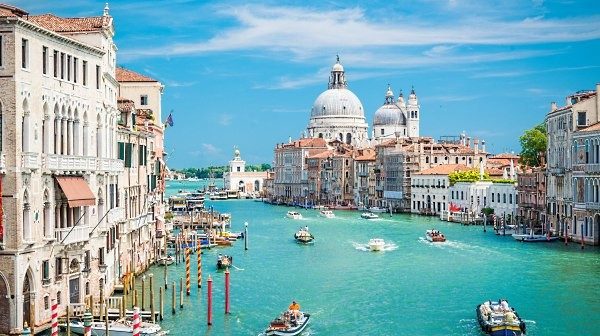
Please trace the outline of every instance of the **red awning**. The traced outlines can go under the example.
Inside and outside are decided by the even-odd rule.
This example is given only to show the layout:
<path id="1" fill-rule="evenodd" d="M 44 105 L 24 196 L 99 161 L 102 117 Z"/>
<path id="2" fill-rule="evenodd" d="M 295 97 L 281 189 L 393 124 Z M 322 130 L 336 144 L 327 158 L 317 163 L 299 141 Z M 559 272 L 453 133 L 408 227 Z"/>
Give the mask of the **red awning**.
<path id="1" fill-rule="evenodd" d="M 89 186 L 83 177 L 75 176 L 56 176 L 55 178 L 63 192 L 68 200 L 68 205 L 70 208 L 83 206 L 90 205 L 95 205 L 95 197 Z"/>

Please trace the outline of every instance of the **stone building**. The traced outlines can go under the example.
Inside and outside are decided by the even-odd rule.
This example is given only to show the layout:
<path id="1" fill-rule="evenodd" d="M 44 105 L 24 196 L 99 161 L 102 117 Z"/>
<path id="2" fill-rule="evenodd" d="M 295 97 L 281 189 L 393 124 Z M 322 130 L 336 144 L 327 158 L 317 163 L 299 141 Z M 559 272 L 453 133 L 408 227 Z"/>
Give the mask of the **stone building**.
<path id="1" fill-rule="evenodd" d="M 395 100 L 393 92 L 389 85 L 386 94 L 384 104 L 375 112 L 373 121 L 372 138 L 377 144 L 385 139 L 400 137 L 419 137 L 419 129 L 420 107 L 414 89 L 412 89 L 407 106 L 401 91 L 397 100 Z"/>
<path id="2" fill-rule="evenodd" d="M 555 102 L 551 103 L 551 109 L 545 119 L 548 139 L 547 154 L 547 193 L 546 197 L 547 209 L 547 219 L 550 223 L 551 231 L 562 236 L 566 235 L 572 238 L 577 235 L 576 225 L 572 225 L 574 219 L 573 208 L 574 196 L 580 192 L 573 187 L 573 173 L 572 169 L 576 158 L 573 154 L 574 143 L 573 139 L 574 133 L 600 121 L 600 116 L 598 112 L 600 108 L 600 84 L 597 84 L 595 90 L 579 91 L 566 97 L 566 105 L 559 108 Z"/>
<path id="3" fill-rule="evenodd" d="M 523 223 L 527 227 L 531 226 L 537 229 L 545 229 L 546 221 L 546 172 L 545 167 L 532 167 L 525 170 L 517 175 L 517 195 L 518 205 L 517 214 L 519 223 Z"/>
<path id="4" fill-rule="evenodd" d="M 234 152 L 234 158 L 229 163 L 229 171 L 224 173 L 223 177 L 224 181 L 224 186 L 226 190 L 235 190 L 239 192 L 241 196 L 250 195 L 258 196 L 259 194 L 263 192 L 264 181 L 267 177 L 267 172 L 246 171 L 246 162 L 241 157 L 240 152 L 237 148 Z"/>
<path id="5" fill-rule="evenodd" d="M 439 215 L 444 211 L 448 211 L 449 195 L 448 188 L 450 187 L 449 174 L 459 171 L 467 171 L 473 169 L 461 164 L 443 164 L 413 174 L 411 185 L 412 198 L 411 211 L 413 213 L 428 215 Z"/>
<path id="6" fill-rule="evenodd" d="M 116 249 L 117 222 L 123 217 L 116 190 L 118 174 L 123 170 L 123 162 L 117 158 L 116 144 L 117 106 L 117 82 L 115 78 L 116 47 L 113 41 L 114 31 L 113 22 L 107 6 L 101 16 L 78 18 L 61 18 L 51 14 L 31 15 L 17 8 L 0 3 L 0 84 L 2 208 L 4 212 L 0 229 L 0 333 L 20 333 L 25 323 L 34 329 L 50 320 L 50 305 L 55 299 L 62 314 L 67 304 L 81 302 L 86 294 L 111 291 L 115 284 L 118 260 Z"/>
<path id="7" fill-rule="evenodd" d="M 354 162 L 355 166 L 354 170 L 355 174 L 354 180 L 355 182 L 354 189 L 354 204 L 360 207 L 361 205 L 367 207 L 375 206 L 376 200 L 376 194 L 375 190 L 376 180 L 375 170 L 376 162 L 376 154 L 374 149 L 369 148 L 355 150 Z"/>

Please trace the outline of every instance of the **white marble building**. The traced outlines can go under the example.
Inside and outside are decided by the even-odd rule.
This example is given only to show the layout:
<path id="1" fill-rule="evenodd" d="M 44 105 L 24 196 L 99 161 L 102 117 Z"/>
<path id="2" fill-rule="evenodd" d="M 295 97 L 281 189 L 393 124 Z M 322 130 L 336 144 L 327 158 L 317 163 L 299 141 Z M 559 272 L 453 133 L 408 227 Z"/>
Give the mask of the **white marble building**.
<path id="1" fill-rule="evenodd" d="M 413 89 L 409 97 L 408 106 L 406 103 L 401 92 L 397 100 L 395 100 L 393 91 L 388 85 L 384 104 L 375 112 L 374 116 L 372 134 L 372 139 L 378 142 L 388 139 L 392 139 L 406 137 L 419 137 L 419 128 L 420 108 L 417 97 Z"/>
<path id="2" fill-rule="evenodd" d="M 224 182 L 224 186 L 226 190 L 234 190 L 240 192 L 241 195 L 248 194 L 260 193 L 263 189 L 264 180 L 267 178 L 268 172 L 258 172 L 246 171 L 246 162 L 241 157 L 240 152 L 237 148 L 234 152 L 234 158 L 229 161 L 229 171 L 223 174 Z"/>

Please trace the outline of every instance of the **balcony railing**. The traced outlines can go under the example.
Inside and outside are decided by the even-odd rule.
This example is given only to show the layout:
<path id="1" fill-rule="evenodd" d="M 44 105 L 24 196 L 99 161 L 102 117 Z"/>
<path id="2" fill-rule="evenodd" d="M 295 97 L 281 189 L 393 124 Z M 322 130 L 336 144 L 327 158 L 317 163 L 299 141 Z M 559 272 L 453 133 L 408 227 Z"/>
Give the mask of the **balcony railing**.
<path id="1" fill-rule="evenodd" d="M 97 169 L 100 171 L 115 172 L 119 172 L 123 171 L 124 167 L 124 164 L 122 160 L 117 159 L 103 158 L 99 158 L 98 160 L 98 164 Z"/>
<path id="2" fill-rule="evenodd" d="M 123 207 L 117 207 L 119 208 L 114 208 L 109 211 L 106 217 L 108 223 L 111 224 L 124 221 L 125 219 L 125 212 Z"/>
<path id="3" fill-rule="evenodd" d="M 56 154 L 47 154 L 43 163 L 43 167 L 47 169 L 53 170 L 70 171 L 93 171 L 97 169 L 97 165 L 96 160 L 98 159 L 94 157 L 84 156 L 62 155 Z"/>
<path id="4" fill-rule="evenodd" d="M 591 209 L 595 210 L 600 209 L 600 203 L 590 202 L 585 203 L 585 209 Z"/>
<path id="5" fill-rule="evenodd" d="M 57 242 L 64 245 L 88 241 L 89 237 L 90 227 L 86 225 L 78 225 L 74 227 L 60 228 L 55 229 L 55 237 Z"/>
<path id="6" fill-rule="evenodd" d="M 39 154 L 34 152 L 26 152 L 22 153 L 22 168 L 25 169 L 30 169 L 35 170 L 40 168 L 41 164 Z"/>

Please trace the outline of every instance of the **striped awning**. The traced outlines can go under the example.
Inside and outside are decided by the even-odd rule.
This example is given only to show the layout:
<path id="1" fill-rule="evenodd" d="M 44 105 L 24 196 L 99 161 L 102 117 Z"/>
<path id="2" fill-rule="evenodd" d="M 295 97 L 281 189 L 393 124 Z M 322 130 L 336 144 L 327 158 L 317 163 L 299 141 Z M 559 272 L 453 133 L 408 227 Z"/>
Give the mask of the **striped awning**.
<path id="1" fill-rule="evenodd" d="M 67 198 L 68 202 L 68 206 L 71 208 L 89 205 L 95 205 L 95 197 L 89 186 L 83 177 L 77 176 L 56 176 L 55 178 L 59 185 L 61 189 Z"/>

